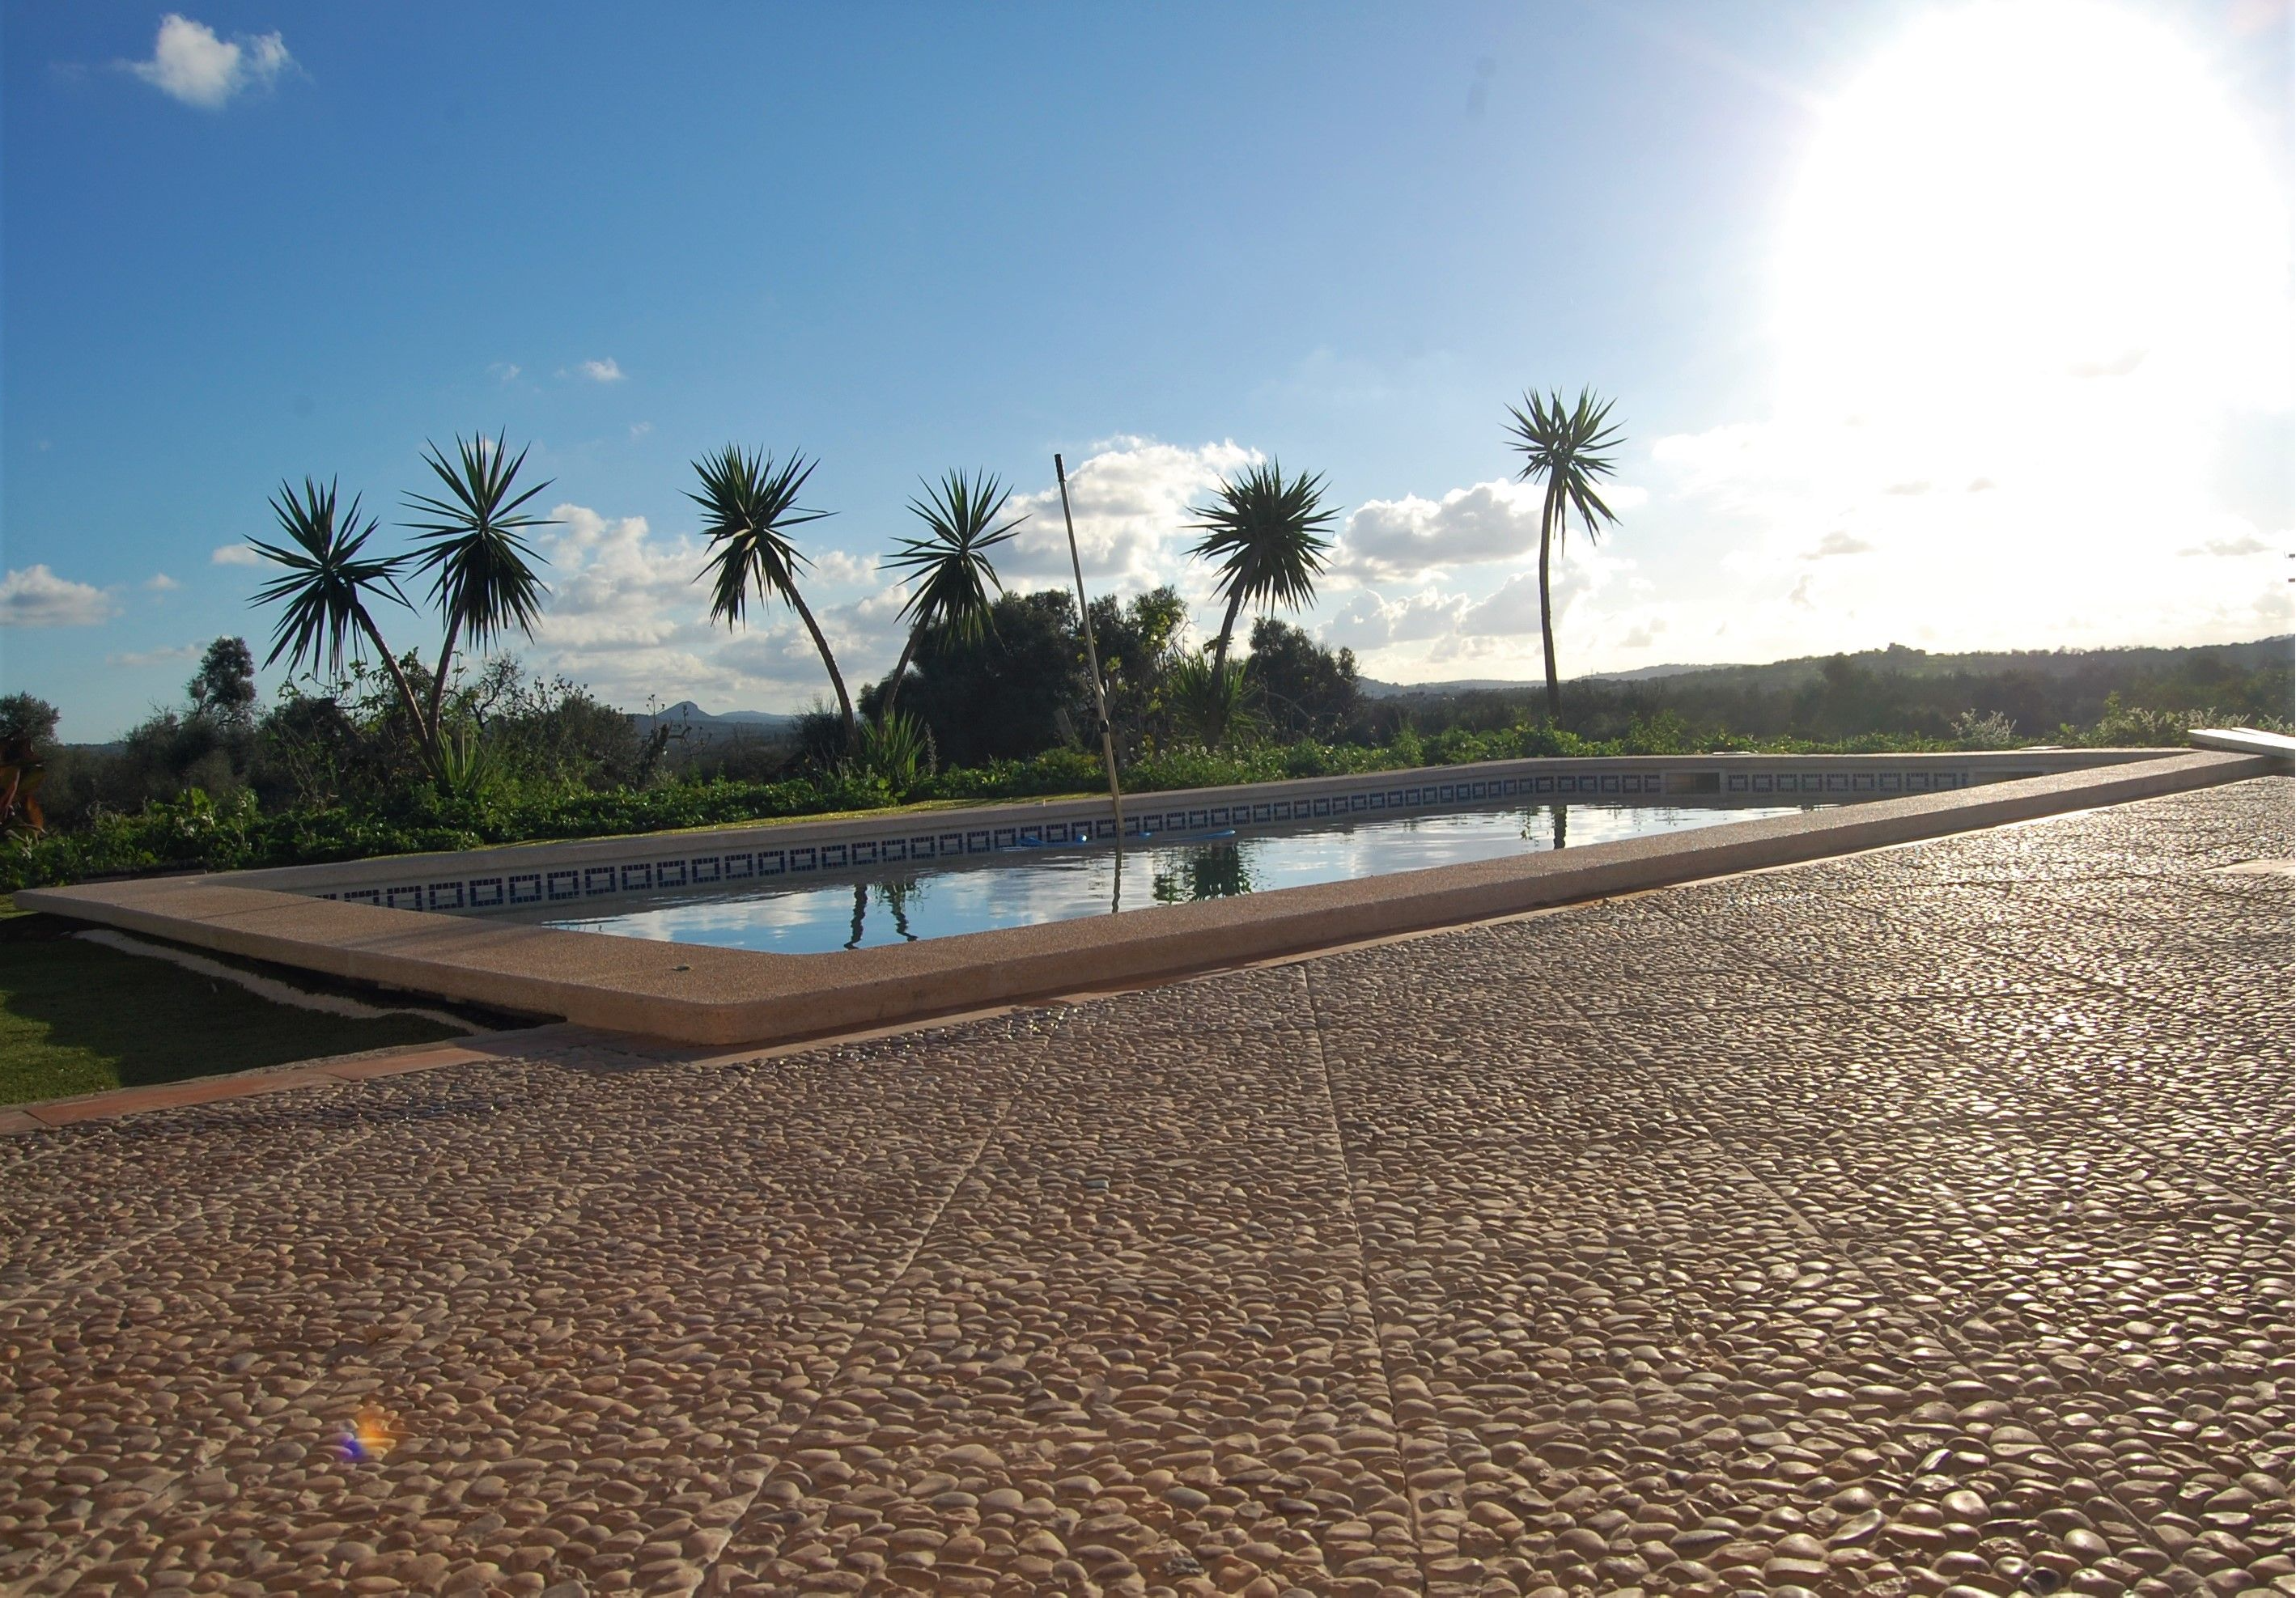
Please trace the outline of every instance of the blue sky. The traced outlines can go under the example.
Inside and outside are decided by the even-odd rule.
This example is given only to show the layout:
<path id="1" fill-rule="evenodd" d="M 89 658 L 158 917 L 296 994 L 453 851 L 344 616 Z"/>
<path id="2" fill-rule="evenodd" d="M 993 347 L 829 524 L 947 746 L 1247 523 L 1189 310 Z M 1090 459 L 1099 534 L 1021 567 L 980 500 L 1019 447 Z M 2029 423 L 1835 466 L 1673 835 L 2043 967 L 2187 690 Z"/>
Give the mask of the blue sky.
<path id="1" fill-rule="evenodd" d="M 1390 679 L 1533 675 L 1535 505 L 1513 485 L 1499 424 L 1525 386 L 1595 386 L 1619 401 L 1620 523 L 1593 553 L 1575 533 L 1560 585 L 1566 672 L 1882 644 L 2030 646 L 2249 638 L 2287 627 L 2290 16 L 2278 4 L 1791 4 L 774 8 L 8 4 L 4 12 L 4 356 L 0 356 L 0 683 L 60 703 L 67 737 L 108 737 L 176 692 L 206 638 L 268 629 L 245 602 L 262 573 L 220 553 L 267 532 L 265 497 L 282 476 L 336 476 L 393 522 L 426 438 L 503 428 L 549 479 L 552 606 L 529 655 L 623 701 L 795 709 L 824 687 L 803 635 L 772 611 L 738 637 L 703 625 L 688 462 L 728 440 L 818 455 L 816 602 L 855 678 L 890 666 L 898 600 L 872 564 L 905 531 L 919 474 L 986 466 L 1035 512 L 1006 576 L 1024 586 L 1065 575 L 1049 457 L 1067 452 L 1095 591 L 1177 579 L 1218 623 L 1182 525 L 1217 477 L 1262 454 L 1327 474 L 1345 530 L 1309 626 Z M 394 643 L 431 643 L 426 617 L 386 616 Z"/>

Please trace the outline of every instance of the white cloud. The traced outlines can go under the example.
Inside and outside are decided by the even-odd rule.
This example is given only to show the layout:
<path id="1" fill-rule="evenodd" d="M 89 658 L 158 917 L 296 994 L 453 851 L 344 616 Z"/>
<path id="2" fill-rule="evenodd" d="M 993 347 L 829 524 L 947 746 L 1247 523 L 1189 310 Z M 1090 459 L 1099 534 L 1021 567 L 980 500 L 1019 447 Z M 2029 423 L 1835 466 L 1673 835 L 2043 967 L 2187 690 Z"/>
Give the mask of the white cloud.
<path id="1" fill-rule="evenodd" d="M 633 441 L 642 438 L 653 431 L 653 424 L 648 421 L 643 421 L 630 424 L 628 430 L 629 437 Z"/>
<path id="2" fill-rule="evenodd" d="M 261 564 L 262 557 L 251 545 L 244 544 L 232 544 L 216 547 L 209 555 L 210 563 L 215 565 L 251 567 Z"/>
<path id="3" fill-rule="evenodd" d="M 1806 561 L 1815 561 L 1834 557 L 1872 553 L 1875 546 L 1869 542 L 1838 529 L 1824 536 L 1815 547 L 1802 553 L 1800 558 Z"/>
<path id="4" fill-rule="evenodd" d="M 857 556 L 840 548 L 813 552 L 810 557 L 812 572 L 818 580 L 839 585 L 868 583 L 875 579 L 879 566 L 878 557 L 872 555 Z"/>
<path id="5" fill-rule="evenodd" d="M 1430 570 L 1516 558 L 1537 546 L 1540 511 L 1540 491 L 1529 485 L 1497 480 L 1449 491 L 1438 502 L 1412 496 L 1398 500 L 1368 500 L 1352 513 L 1341 539 L 1337 563 L 1341 569 L 1374 576 L 1412 576 Z"/>
<path id="6" fill-rule="evenodd" d="M 586 360 L 579 364 L 578 370 L 582 375 L 591 381 L 604 384 L 623 381 L 627 375 L 612 357 Z"/>
<path id="7" fill-rule="evenodd" d="M 162 646 L 145 651 L 110 654 L 105 657 L 106 664 L 113 667 L 144 668 L 200 659 L 204 651 L 205 644 L 194 642 L 175 646 Z"/>
<path id="8" fill-rule="evenodd" d="M 1399 500 L 1368 500 L 1353 512 L 1341 540 L 1335 568 L 1370 578 L 1414 576 L 1429 570 L 1518 558 L 1537 552 L 1544 489 L 1538 484 L 1500 479 L 1448 491 L 1437 502 L 1409 495 Z M 1648 501 L 1646 490 L 1633 485 L 1613 485 L 1603 489 L 1603 502 L 1617 514 L 1639 507 Z M 1574 546 L 1586 530 L 1574 514 L 1566 541 Z"/>
<path id="9" fill-rule="evenodd" d="M 107 620 L 118 611 L 117 602 L 102 589 L 58 577 L 44 563 L 20 570 L 9 570 L 0 583 L 0 625 L 29 627 L 98 625 Z"/>
<path id="10" fill-rule="evenodd" d="M 2273 553 L 2275 547 L 2250 532 L 2231 537 L 2214 538 L 2177 551 L 2181 556 L 2205 556 L 2223 558 L 2236 558 Z"/>
<path id="11" fill-rule="evenodd" d="M 830 694 L 829 682 L 809 637 L 785 606 L 752 597 L 746 626 L 734 631 L 708 619 L 709 590 L 695 579 L 707 560 L 707 543 L 692 533 L 656 533 L 644 517 L 610 519 L 587 507 L 567 504 L 550 511 L 560 525 L 541 530 L 537 540 L 551 589 L 530 651 L 537 666 L 587 684 L 608 702 L 637 709 L 652 697 L 669 702 L 691 697 L 715 709 L 795 710 Z M 803 590 L 853 692 L 890 668 L 898 648 L 898 629 L 871 602 L 840 602 L 839 590 L 874 581 L 876 561 L 837 549 L 814 549 Z"/>
<path id="12" fill-rule="evenodd" d="M 1460 616 L 1472 602 L 1465 595 L 1447 594 L 1431 589 L 1390 601 L 1370 590 L 1355 590 L 1323 629 L 1324 643 L 1368 653 L 1400 645 L 1425 643 L 1456 632 Z"/>
<path id="13" fill-rule="evenodd" d="M 488 367 L 488 373 L 505 384 L 512 382 L 521 374 L 522 368 L 514 363 L 496 362 Z"/>
<path id="14" fill-rule="evenodd" d="M 1210 578 L 1185 552 L 1201 535 L 1190 530 L 1191 505 L 1204 503 L 1221 480 L 1264 459 L 1260 453 L 1227 441 L 1189 448 L 1128 436 L 1105 442 L 1084 461 L 1069 465 L 1068 479 L 1080 562 L 1090 591 L 1131 593 L 1170 581 L 1194 598 L 1208 596 Z M 1073 579 L 1057 484 L 1013 496 L 1007 512 L 1029 516 L 998 565 L 1004 576 L 1067 586 Z"/>
<path id="15" fill-rule="evenodd" d="M 164 572 L 160 572 L 148 578 L 143 586 L 146 590 L 156 593 L 163 593 L 175 590 L 180 587 L 178 581 Z"/>
<path id="16" fill-rule="evenodd" d="M 137 76 L 182 102 L 206 110 L 219 110 L 249 88 L 267 88 L 294 62 L 279 32 L 223 40 L 206 25 L 171 12 L 161 20 L 151 60 L 123 63 Z"/>

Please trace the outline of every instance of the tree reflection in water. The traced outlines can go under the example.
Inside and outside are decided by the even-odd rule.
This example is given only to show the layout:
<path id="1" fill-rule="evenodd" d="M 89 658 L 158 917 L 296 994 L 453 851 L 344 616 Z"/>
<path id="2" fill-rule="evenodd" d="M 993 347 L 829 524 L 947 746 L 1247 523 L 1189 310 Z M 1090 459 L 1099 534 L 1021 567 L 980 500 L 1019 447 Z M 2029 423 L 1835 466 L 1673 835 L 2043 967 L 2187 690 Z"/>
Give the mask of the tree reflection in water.
<path id="1" fill-rule="evenodd" d="M 910 930 L 907 910 L 909 898 L 919 890 L 915 878 L 905 878 L 874 884 L 855 883 L 855 898 L 851 922 L 851 936 L 842 947 L 849 950 L 860 947 L 865 934 L 865 911 L 873 885 L 880 901 L 891 914 L 895 932 L 905 941 L 919 941 L 919 937 Z"/>
<path id="2" fill-rule="evenodd" d="M 1551 828 L 1551 848 L 1556 850 L 1563 849 L 1567 843 L 1568 807 L 1558 804 L 1547 807 Z M 1526 811 L 1520 835 L 1527 841 L 1533 839 L 1532 826 L 1535 812 Z"/>
<path id="3" fill-rule="evenodd" d="M 1242 895 L 1252 891 L 1254 886 L 1240 848 L 1232 843 L 1203 847 L 1191 851 L 1178 871 L 1155 873 L 1151 890 L 1156 902 L 1168 904 Z"/>

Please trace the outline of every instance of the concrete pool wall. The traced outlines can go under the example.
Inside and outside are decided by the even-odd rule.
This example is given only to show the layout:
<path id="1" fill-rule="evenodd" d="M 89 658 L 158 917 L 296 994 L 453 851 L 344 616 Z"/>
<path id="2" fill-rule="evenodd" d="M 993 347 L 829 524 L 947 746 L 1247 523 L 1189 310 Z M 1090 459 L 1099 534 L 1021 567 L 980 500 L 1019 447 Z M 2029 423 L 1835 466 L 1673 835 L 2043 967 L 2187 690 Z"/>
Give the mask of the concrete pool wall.
<path id="1" fill-rule="evenodd" d="M 1725 874 L 1791 864 L 2263 775 L 2276 763 L 2253 755 L 2148 751 L 2066 751 L 2055 774 L 2021 777 L 2046 755 L 1811 758 L 1785 764 L 1824 779 L 1909 771 L 1912 759 L 1940 759 L 1975 774 L 1970 786 L 1576 848 L 849 952 L 793 955 L 659 942 L 321 898 L 250 883 L 277 873 L 145 880 L 19 892 L 19 905 L 220 952 L 488 1006 L 703 1045 L 786 1041 L 1182 974 Z M 1670 773 L 1734 772 L 1725 757 L 1641 761 L 1633 774 L 1664 782 Z M 1597 780 L 1622 762 L 1521 762 L 1533 781 L 1585 763 Z M 552 848 L 661 847 L 660 838 Z M 1471 768 L 1448 768 L 1436 782 L 1477 781 Z"/>

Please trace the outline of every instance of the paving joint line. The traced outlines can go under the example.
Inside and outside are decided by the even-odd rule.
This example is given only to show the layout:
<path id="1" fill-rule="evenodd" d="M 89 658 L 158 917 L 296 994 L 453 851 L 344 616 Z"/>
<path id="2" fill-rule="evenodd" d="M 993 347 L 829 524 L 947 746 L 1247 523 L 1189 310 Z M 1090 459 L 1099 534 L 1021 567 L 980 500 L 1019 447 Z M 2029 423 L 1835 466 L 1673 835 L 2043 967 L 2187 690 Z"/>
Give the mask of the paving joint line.
<path id="1" fill-rule="evenodd" d="M 1808 1235 L 1878 1291 L 1887 1285 L 1847 1251 L 1832 1233 L 1820 1226 L 1757 1170 L 1726 1151 L 1724 1157 L 1771 1196 Z M 1917 1308 L 1912 1312 L 1938 1334 L 1940 1346 L 1957 1348 L 1968 1356 L 1987 1352 L 1966 1340 L 1956 1326 Z M 2137 1512 L 2117 1490 L 2094 1477 L 2100 1490 L 2127 1518 L 2129 1524 L 2150 1533 L 2151 1517 Z M 1686 1117 L 1718 1149 L 1727 1150 L 1689 1095 L 1670 1090 Z M 2077 1457 L 2066 1453 L 2060 1428 L 2051 1420 L 2037 1430 L 2047 1431 L 2050 1449 L 2069 1461 Z M 1878 1017 L 1883 1026 L 1920 1042 L 1932 1041 L 1923 1033 L 1906 1026 L 1884 1013 Z M 1988 954 L 2000 953 L 1963 933 L 1946 928 L 1945 936 Z M 2020 1394 L 2016 1410 L 2029 1419 L 2038 1419 L 2038 1412 L 2023 1401 Z M 2082 979 L 2087 986 L 2108 988 L 2120 996 L 2136 996 L 2115 986 Z M 2238 1202 L 2239 1198 L 2204 1175 L 2198 1180 Z M 1969 1058 L 1958 1041 L 1948 1037 L 1942 1041 L 1957 1057 Z M 1884 909 L 1870 913 L 1898 924 L 1905 924 L 1900 917 Z M 1775 972 L 1779 967 L 1758 954 L 1747 957 Z M 2030 1091 L 2009 1082 L 2010 1092 L 2030 1102 Z M 2125 880 L 2136 873 L 2120 872 L 2098 880 Z M 1679 923 L 1689 925 L 1683 917 L 1661 906 L 1661 910 Z M 1835 993 L 1841 1002 L 1863 1009 L 1847 996 Z M 2136 1146 L 2115 1136 L 2108 1139 L 2132 1150 Z M 2037 962 L 2021 962 L 2053 972 L 2054 969 Z M 1701 935 L 1720 945 L 1724 940 L 1701 930 Z M 2169 1555 L 2177 1565 L 2189 1569 L 2180 1556 Z"/>
<path id="2" fill-rule="evenodd" d="M 560 1184 L 554 1205 L 491 1256 L 505 1267 L 512 1267 L 517 1256 L 545 1230 L 579 1214 L 583 1199 L 610 1184 L 611 1178 L 595 1178 Z M 111 1530 L 133 1518 L 148 1516 L 158 1508 L 178 1498 L 190 1479 L 228 1443 L 221 1439 L 204 1438 L 189 1463 L 178 1467 L 150 1501 L 117 1509 L 106 1521 L 89 1531 Z M 30 1593 L 37 1583 L 64 1574 L 76 1576 L 102 1559 L 102 1550 L 57 1559 L 23 1578 L 11 1590 Z M 363 1378 L 330 1371 L 324 1373 L 296 1397 L 297 1407 L 308 1412 L 318 1409 L 328 1400 L 324 1395 Z M 406 1348 L 421 1339 L 419 1329 L 416 1340 L 397 1339 L 381 1361 L 363 1362 L 369 1372 L 384 1373 L 398 1363 Z M 193 1524 L 204 1527 L 239 1499 L 235 1490 L 216 1503 L 203 1504 Z M 471 1127 L 458 1130 L 456 1142 L 483 1141 L 485 1128 Z M 351 1146 L 381 1134 L 389 1123 L 365 1128 Z M 730 1078 L 706 1097 L 714 1102 L 732 1090 Z M 241 1436 L 259 1435 L 251 1428 L 241 1428 Z M 275 1179 L 286 1182 L 296 1173 L 290 1170 Z M 452 1308 L 441 1308 L 451 1322 Z"/>
<path id="3" fill-rule="evenodd" d="M 1890 1286 L 1836 1241 L 1835 1234 L 1818 1225 L 1798 1204 L 1783 1193 L 1759 1172 L 1731 1153 L 1724 1152 L 1724 1160 L 1767 1192 L 1800 1231 L 1875 1291 L 1877 1298 L 1886 1296 L 1903 1302 L 1904 1295 L 1890 1291 Z M 1956 1349 L 1972 1361 L 1990 1352 L 1968 1340 L 1954 1323 L 1915 1307 L 1910 1312 L 1930 1327 L 1940 1346 Z M 2150 1535 L 2152 1518 L 2137 1513 L 2116 1490 L 2098 1477 L 2091 1476 L 2098 1489 L 2126 1516 L 2129 1524 Z M 2087 1467 L 2067 1451 L 2061 1430 L 2053 1420 L 2036 1428 L 2037 1433 L 2046 1431 L 2049 1449 L 2064 1460 Z M 1718 1150 L 1730 1147 L 1714 1135 L 1712 1127 L 1685 1101 L 1685 1114 Z M 2010 1407 L 2027 1421 L 2038 1421 L 2041 1414 L 2018 1393 Z M 1908 1477 L 1900 1489 L 1900 1496 L 1906 1496 L 1915 1479 Z M 2180 1556 L 2169 1554 L 2177 1565 L 2185 1565 Z M 1967 1368 L 1973 1375 L 1978 1368 L 1972 1362 Z"/>
<path id="4" fill-rule="evenodd" d="M 586 1197 L 611 1184 L 611 1177 L 559 1183 L 554 1205 L 489 1257 L 506 1269 L 515 1270 L 515 1260 L 545 1230 L 579 1214 Z M 148 1518 L 156 1508 L 179 1498 L 187 1482 L 226 1443 L 212 1438 L 203 1440 L 189 1463 L 178 1467 L 149 1501 L 117 1510 L 102 1525 L 89 1530 L 111 1530 L 135 1517 Z M 100 1553 L 64 1558 L 44 1565 L 4 1591 L 29 1593 L 37 1583 L 67 1572 L 75 1574 L 102 1559 Z M 324 1397 L 314 1402 L 314 1396 L 363 1378 L 330 1373 L 324 1373 L 296 1397 L 297 1407 L 308 1412 L 326 1402 Z M 381 1360 L 363 1362 L 367 1371 L 382 1373 L 396 1364 L 416 1339 L 397 1339 Z M 206 1526 L 239 1498 L 235 1491 L 214 1504 L 203 1504 L 193 1524 Z M 739 1079 L 728 1075 L 703 1095 L 704 1102 L 714 1102 L 732 1093 Z M 455 1142 L 481 1143 L 488 1134 L 482 1127 L 458 1128 Z M 380 1135 L 396 1123 L 384 1123 L 365 1128 L 351 1146 Z M 525 1057 L 523 1063 L 566 1063 L 545 1054 Z M 441 1307 L 446 1326 L 451 1324 L 452 1307 Z M 295 1175 L 291 1170 L 274 1179 L 283 1183 Z M 253 1187 L 242 1190 L 242 1198 L 252 1195 Z M 166 1235 L 160 1231 L 144 1242 Z"/>
<path id="5" fill-rule="evenodd" d="M 1964 1041 L 1949 1032 L 1913 1027 L 1837 989 L 1819 987 L 1832 1003 L 1857 1011 L 1918 1044 L 1941 1047 L 1974 1065 L 1985 1064 L 1973 1057 Z M 1999 1096 L 2019 1100 L 2037 1114 L 2048 1119 L 2061 1113 L 2033 1089 L 1997 1072 L 1988 1072 L 1988 1083 L 1999 1089 Z M 2136 998 L 2153 1009 L 2190 1019 L 2193 1012 L 2148 1000 L 2116 986 L 2064 972 L 2089 987 L 2122 998 Z M 2251 1209 L 2260 1208 L 2254 1199 L 2240 1194 L 2205 1173 L 2193 1172 L 2194 1180 L 2222 1195 L 2217 1201 L 2236 1203 Z M 2107 1132 L 2104 1140 L 2124 1151 L 2144 1156 L 2152 1151 L 2125 1135 Z M 1784 967 L 1760 955 L 1749 953 L 1743 956 L 1778 976 L 1792 976 Z M 1959 999 L 1954 995 L 1923 995 L 1904 996 L 1897 1002 L 1931 1004 Z M 1948 931 L 1945 934 L 1988 955 L 2001 953 L 1964 935 Z M 1912 924 L 1888 910 L 1871 909 L 1865 913 L 1894 924 Z M 1716 935 L 1701 930 L 1698 934 L 1722 947 L 1732 947 Z M 2035 962 L 2025 962 L 2054 977 L 2060 974 L 2055 969 Z M 2007 992 L 1988 996 L 1996 1002 L 2023 996 Z M 1669 915 L 1688 928 L 1695 925 L 1669 911 Z"/>
<path id="6" fill-rule="evenodd" d="M 1303 963 L 1300 975 L 1308 1001 L 1310 1036 L 1314 1037 L 1347 1204 L 1348 1217 L 1355 1241 L 1363 1315 L 1377 1356 L 1398 1475 L 1412 1534 L 1422 1594 L 1431 1591 L 1427 1566 L 1431 1555 L 1414 1486 L 1411 1463 L 1402 1448 L 1402 1423 L 1397 1415 L 1393 1370 L 1388 1356 L 1387 1340 L 1380 1323 L 1356 1189 L 1356 1180 L 1337 1102 L 1336 1088 L 1316 996 L 1311 968 Z"/>
<path id="7" fill-rule="evenodd" d="M 793 1460 L 801 1442 L 824 1406 L 847 1383 L 854 1366 L 854 1347 L 876 1325 L 888 1300 L 914 1267 L 956 1198 L 976 1174 L 988 1149 L 1000 1135 L 1018 1093 L 1010 1092 L 1001 1100 L 988 1128 L 904 1256 L 870 1302 L 861 1327 L 839 1358 L 839 1367 L 822 1384 L 817 1397 L 786 1435 L 778 1450 L 784 1465 Z M 740 1539 L 758 1497 L 774 1473 L 767 1471 L 748 1492 L 706 1561 L 701 1563 L 689 1584 L 664 1588 L 663 1592 L 688 1598 L 707 1585 L 720 1568 L 726 1552 Z M 1054 1034 L 1064 1028 L 1068 1011 L 1054 1012 Z"/>
<path id="8" fill-rule="evenodd" d="M 306 1157 L 283 1171 L 275 1171 L 238 1187 L 226 1196 L 202 1201 L 191 1210 L 163 1225 L 149 1228 L 104 1250 L 35 1282 L 28 1282 L 24 1291 L 0 1299 L 0 1311 L 13 1309 L 47 1288 L 61 1287 L 123 1253 L 168 1236 L 192 1222 L 213 1215 L 229 1214 L 236 1204 L 291 1180 L 310 1166 L 341 1154 L 376 1135 L 383 1129 L 379 1125 L 362 1128 L 348 1143 L 336 1145 Z"/>

